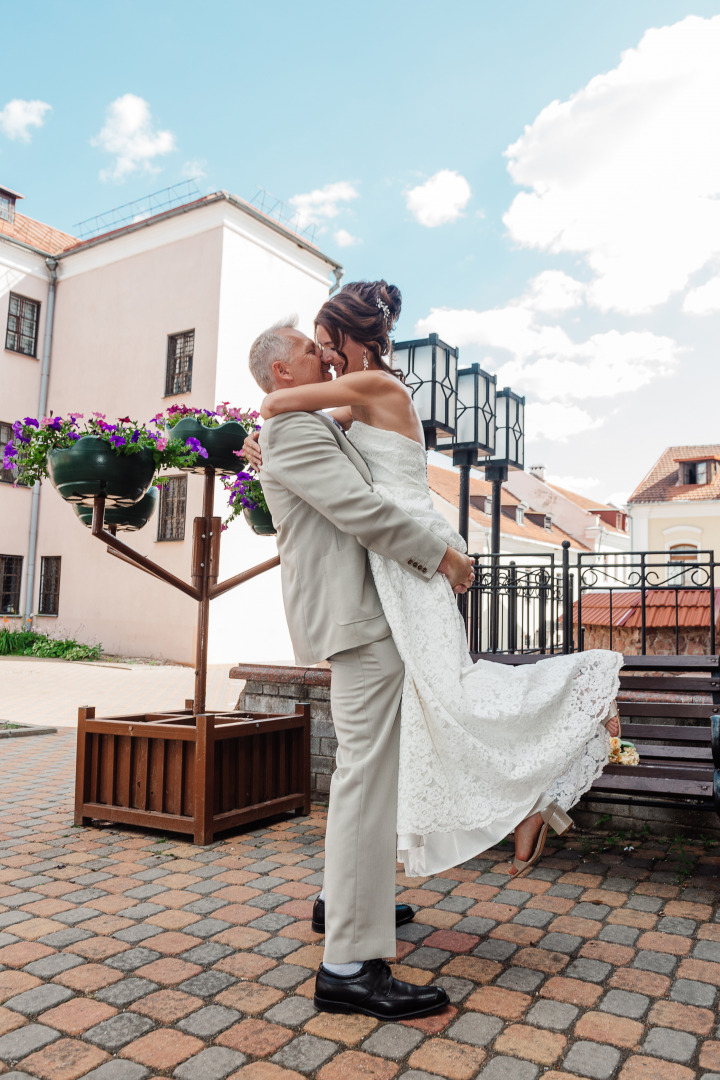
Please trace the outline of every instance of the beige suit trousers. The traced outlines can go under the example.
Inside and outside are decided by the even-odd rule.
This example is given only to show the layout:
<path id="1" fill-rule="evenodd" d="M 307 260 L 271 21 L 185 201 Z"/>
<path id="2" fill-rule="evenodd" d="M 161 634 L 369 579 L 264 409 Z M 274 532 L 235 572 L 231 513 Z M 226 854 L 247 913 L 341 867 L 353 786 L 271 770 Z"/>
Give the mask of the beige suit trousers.
<path id="1" fill-rule="evenodd" d="M 396 955 L 395 890 L 397 799 L 400 707 L 405 670 L 391 636 L 332 655 L 331 706 L 338 741 L 337 768 L 332 778 L 326 836 L 325 891 L 325 962 L 337 964 Z"/>

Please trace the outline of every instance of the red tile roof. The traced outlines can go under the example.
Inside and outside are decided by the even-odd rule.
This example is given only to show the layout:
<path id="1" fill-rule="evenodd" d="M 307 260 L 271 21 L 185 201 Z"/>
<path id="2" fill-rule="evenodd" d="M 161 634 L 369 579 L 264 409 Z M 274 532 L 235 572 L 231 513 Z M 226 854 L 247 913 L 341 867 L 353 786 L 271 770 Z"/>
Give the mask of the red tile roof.
<path id="1" fill-rule="evenodd" d="M 720 469 L 710 484 L 700 485 L 679 485 L 678 460 L 710 460 L 720 455 L 720 443 L 707 445 L 679 446 L 668 447 L 630 497 L 629 503 L 720 500 Z"/>
<path id="2" fill-rule="evenodd" d="M 586 551 L 591 550 L 553 524 L 549 530 L 535 524 L 526 517 L 523 525 L 518 524 L 513 517 L 503 514 L 501 520 L 501 533 L 507 535 L 540 542 L 546 545 L 560 546 L 564 540 L 568 540 L 574 550 Z M 453 506 L 459 507 L 459 472 L 430 465 L 428 469 L 428 480 L 431 489 Z M 470 483 L 470 498 L 482 498 L 490 496 L 492 492 L 492 484 L 471 474 Z M 470 509 L 470 518 L 485 528 L 491 528 L 491 517 L 471 504 Z M 503 486 L 502 493 L 502 507 L 515 508 L 521 502 Z"/>
<path id="3" fill-rule="evenodd" d="M 645 618 L 646 628 L 674 627 L 696 627 L 709 626 L 710 595 L 708 590 L 671 589 L 646 590 Z M 612 593 L 612 606 L 610 593 L 601 591 L 583 594 L 581 612 L 583 625 L 596 625 L 635 628 L 642 627 L 642 603 L 640 590 L 619 590 Z M 720 614 L 720 588 L 715 593 L 715 622 Z M 573 619 L 577 624 L 577 601 L 573 606 Z"/>
<path id="4" fill-rule="evenodd" d="M 77 238 L 52 227 L 25 216 L 16 211 L 13 223 L 0 219 L 0 236 L 7 236 L 30 246 L 43 254 L 56 255 L 77 244 Z"/>

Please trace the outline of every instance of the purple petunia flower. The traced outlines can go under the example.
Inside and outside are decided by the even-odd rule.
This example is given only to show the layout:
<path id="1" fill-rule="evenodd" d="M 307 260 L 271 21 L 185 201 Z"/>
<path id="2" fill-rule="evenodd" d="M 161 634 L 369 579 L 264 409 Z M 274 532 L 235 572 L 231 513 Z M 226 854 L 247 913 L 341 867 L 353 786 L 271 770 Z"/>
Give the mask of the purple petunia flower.
<path id="1" fill-rule="evenodd" d="M 135 444 L 139 441 L 140 435 L 140 431 L 136 429 L 133 433 L 131 437 L 131 443 Z"/>
<path id="2" fill-rule="evenodd" d="M 23 420 L 23 424 L 26 426 L 30 426 L 39 429 L 40 425 L 37 419 L 29 417 L 25 417 Z"/>
<path id="3" fill-rule="evenodd" d="M 188 437 L 185 442 L 185 446 L 203 458 L 208 458 L 208 451 L 202 445 L 199 440 L 193 437 Z"/>
<path id="4" fill-rule="evenodd" d="M 114 434 L 110 436 L 110 440 L 111 445 L 117 448 L 126 444 L 126 439 L 121 435 Z"/>

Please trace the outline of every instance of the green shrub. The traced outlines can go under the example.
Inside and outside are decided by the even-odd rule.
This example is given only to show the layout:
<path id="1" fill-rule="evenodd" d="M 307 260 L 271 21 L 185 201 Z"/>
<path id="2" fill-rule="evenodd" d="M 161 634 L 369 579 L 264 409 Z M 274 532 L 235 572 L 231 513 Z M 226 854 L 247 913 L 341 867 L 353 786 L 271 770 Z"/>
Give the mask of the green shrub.
<path id="1" fill-rule="evenodd" d="M 59 658 L 73 661 L 84 660 L 99 660 L 102 653 L 101 646 L 85 646 L 72 639 L 57 639 L 37 631 L 1 629 L 0 634 L 0 655 L 35 656 L 45 658 Z"/>

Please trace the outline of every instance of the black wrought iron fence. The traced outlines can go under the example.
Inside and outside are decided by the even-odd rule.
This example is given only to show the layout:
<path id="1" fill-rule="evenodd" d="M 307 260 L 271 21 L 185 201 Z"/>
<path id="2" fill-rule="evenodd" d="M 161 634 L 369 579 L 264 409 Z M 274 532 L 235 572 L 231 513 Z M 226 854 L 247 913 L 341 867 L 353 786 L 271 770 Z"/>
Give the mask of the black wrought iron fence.
<path id="1" fill-rule="evenodd" d="M 720 611 L 720 597 L 715 589 L 716 564 L 713 551 L 686 553 L 681 563 L 668 552 L 578 553 L 571 558 L 570 544 L 565 541 L 561 555 L 474 555 L 475 584 L 458 602 L 467 627 L 469 648 L 474 653 L 564 653 L 595 647 L 615 648 L 627 653 L 715 653 L 717 616 Z"/>

